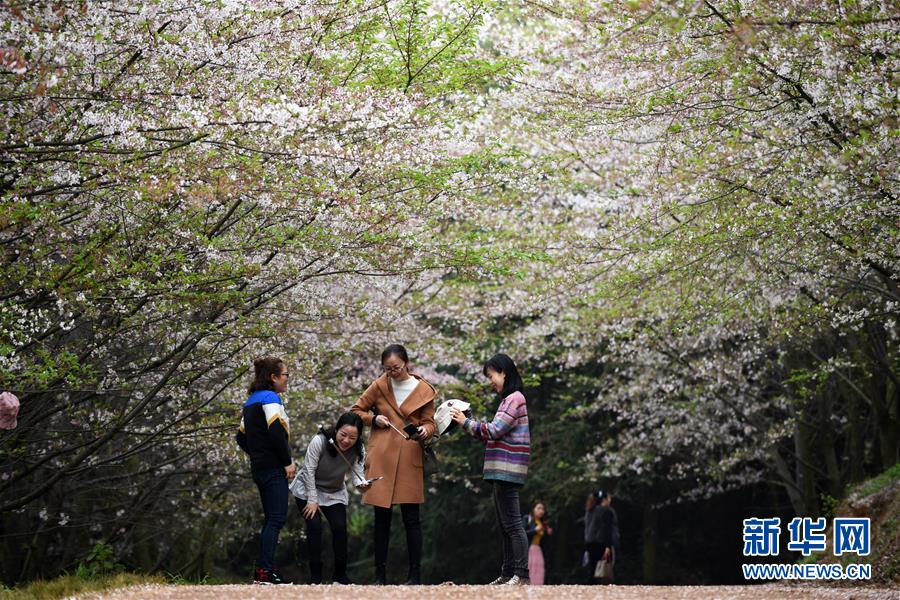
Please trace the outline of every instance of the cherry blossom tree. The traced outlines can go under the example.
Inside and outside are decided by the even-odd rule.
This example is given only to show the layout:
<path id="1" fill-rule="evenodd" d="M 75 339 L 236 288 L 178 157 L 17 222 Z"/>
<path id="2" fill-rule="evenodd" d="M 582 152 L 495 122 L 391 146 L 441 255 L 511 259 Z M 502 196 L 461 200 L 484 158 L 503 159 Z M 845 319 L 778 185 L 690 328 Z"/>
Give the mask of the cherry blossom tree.
<path id="1" fill-rule="evenodd" d="M 3 250 L 0 356 L 0 383 L 23 399 L 19 427 L 0 439 L 4 457 L 0 496 L 6 542 L 4 578 L 13 581 L 72 567 L 88 543 L 104 537 L 140 568 L 157 569 L 189 554 L 200 572 L 215 524 L 238 514 L 244 466 L 230 440 L 252 357 L 271 353 L 284 355 L 296 373 L 292 398 L 300 435 L 313 432 L 315 414 L 331 414 L 344 398 L 338 385 L 356 354 L 419 326 L 401 299 L 422 303 L 424 287 L 451 271 L 464 278 L 493 269 L 481 251 L 451 237 L 459 219 L 479 210 L 480 189 L 511 179 L 500 149 L 472 141 L 454 129 L 464 118 L 470 89 L 511 66 L 472 50 L 486 7 L 477 2 L 430 8 L 420 3 L 157 2 L 150 3 L 12 4 L 3 8 L 3 126 L 0 240 Z M 188 526 L 173 528 L 167 516 L 175 511 Z"/>
<path id="2" fill-rule="evenodd" d="M 568 367 L 596 360 L 615 366 L 596 401 L 587 400 L 585 410 L 611 412 L 620 427 L 595 453 L 597 476 L 676 482 L 675 491 L 688 499 L 774 476 L 786 487 L 798 513 L 817 513 L 819 493 L 836 493 L 863 470 L 888 467 L 898 461 L 897 310 L 897 188 L 895 46 L 897 14 L 877 1 L 846 6 L 829 3 L 619 2 L 531 5 L 498 27 L 504 50 L 526 56 L 527 69 L 516 77 L 518 93 L 531 99 L 515 108 L 523 125 L 510 128 L 511 141 L 532 133 L 528 147 L 541 156 L 555 156 L 560 169 L 544 188 L 562 214 L 548 219 L 566 225 L 553 251 L 555 276 L 548 281 L 539 268 L 527 287 L 541 299 L 518 313 L 527 325 L 519 329 L 520 352 L 540 358 L 549 335 L 560 339 L 552 357 Z M 877 443 L 866 451 L 860 445 L 868 427 Z M 530 32 L 525 41 L 508 31 Z"/>
<path id="3" fill-rule="evenodd" d="M 185 572 L 203 573 L 220 544 L 249 535 L 256 517 L 242 459 L 230 440 L 252 357 L 272 353 L 287 357 L 292 374 L 288 405 L 297 446 L 351 401 L 377 372 L 377 352 L 398 340 L 413 349 L 417 368 L 446 391 L 476 400 L 481 362 L 496 350 L 512 354 L 558 419 L 546 431 L 578 425 L 579 461 L 556 469 L 560 477 L 613 480 L 651 508 L 770 480 L 785 488 L 798 514 L 818 513 L 821 494 L 839 496 L 844 485 L 897 462 L 900 449 L 898 362 L 897 12 L 885 3 L 663 1 L 504 3 L 482 2 L 158 2 L 12 3 L 0 9 L 3 134 L 0 144 L 0 385 L 23 400 L 19 427 L 0 436 L 4 580 L 16 581 L 73 567 L 93 541 L 106 539 L 136 568 L 155 570 L 193 558 Z M 442 484 L 478 488 L 465 451 L 449 445 Z M 176 512 L 189 527 L 173 528 L 168 517 Z"/>

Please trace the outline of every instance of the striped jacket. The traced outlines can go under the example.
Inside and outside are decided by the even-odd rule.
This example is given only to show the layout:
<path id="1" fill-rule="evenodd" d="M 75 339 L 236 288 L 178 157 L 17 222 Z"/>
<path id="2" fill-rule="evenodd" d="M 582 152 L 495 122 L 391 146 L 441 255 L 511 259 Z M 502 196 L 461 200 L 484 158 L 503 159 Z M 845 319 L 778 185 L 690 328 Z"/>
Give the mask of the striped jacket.
<path id="1" fill-rule="evenodd" d="M 467 418 L 463 426 L 466 431 L 486 444 L 483 476 L 485 480 L 497 480 L 524 485 L 527 472 L 530 453 L 530 436 L 525 395 L 517 391 L 503 399 L 492 422 L 484 422 Z"/>
<path id="2" fill-rule="evenodd" d="M 239 445 L 250 457 L 252 471 L 284 467 L 292 463 L 289 442 L 289 420 L 281 400 L 277 393 L 269 389 L 253 392 L 243 406 L 241 422 L 236 438 Z"/>

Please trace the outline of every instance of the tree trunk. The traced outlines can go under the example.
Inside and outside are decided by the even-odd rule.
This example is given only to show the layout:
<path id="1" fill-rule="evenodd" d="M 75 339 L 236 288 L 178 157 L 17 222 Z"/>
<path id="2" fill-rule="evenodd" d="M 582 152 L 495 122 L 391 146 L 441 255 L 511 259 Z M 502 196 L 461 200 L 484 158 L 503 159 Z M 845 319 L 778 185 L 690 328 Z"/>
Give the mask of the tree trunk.
<path id="1" fill-rule="evenodd" d="M 896 392 L 893 385 L 889 383 L 885 371 L 877 368 L 870 379 L 870 386 L 873 412 L 878 438 L 880 471 L 886 470 L 898 462 L 898 428 L 900 428 L 896 413 Z"/>
<path id="2" fill-rule="evenodd" d="M 583 548 L 583 528 L 574 527 L 570 519 L 559 519 L 551 524 L 554 530 L 554 535 L 549 539 L 553 540 L 554 560 L 547 565 L 547 583 L 560 583 L 558 574 L 562 574 L 562 566 L 570 564 L 571 559 L 570 553 L 572 545 L 579 549 L 577 559 L 580 565 Z M 570 546 L 567 540 L 575 540 Z M 579 583 L 582 578 L 579 570 Z"/>
<path id="3" fill-rule="evenodd" d="M 858 394 L 852 391 L 847 395 L 848 415 L 848 441 L 847 452 L 848 466 L 847 479 L 850 484 L 862 481 L 865 477 L 864 465 L 865 459 L 865 427 L 866 416 L 863 401 Z"/>
<path id="4" fill-rule="evenodd" d="M 798 515 L 803 514 L 804 510 L 804 505 L 802 492 L 791 472 L 788 463 L 780 454 L 777 447 L 772 449 L 773 463 L 776 471 L 787 493 L 794 511 Z"/>
<path id="5" fill-rule="evenodd" d="M 893 370 L 895 366 L 890 348 L 890 342 L 882 324 L 869 321 L 866 327 L 869 339 L 869 350 L 876 363 L 869 381 L 869 387 L 878 438 L 880 470 L 885 470 L 897 463 L 900 458 L 900 382 Z"/>
<path id="6" fill-rule="evenodd" d="M 836 435 L 831 420 L 835 398 L 838 393 L 837 384 L 834 377 L 830 377 L 820 395 L 818 416 L 819 430 L 819 449 L 823 456 L 828 482 L 828 493 L 834 498 L 839 498 L 843 489 L 843 484 L 840 467 L 835 448 L 835 439 Z"/>
<path id="7" fill-rule="evenodd" d="M 151 545 L 151 535 L 144 518 L 139 516 L 135 524 L 133 534 L 133 553 L 135 564 L 139 572 L 149 573 L 155 564 L 154 549 Z"/>
<path id="8" fill-rule="evenodd" d="M 812 448 L 813 429 L 809 424 L 810 417 L 808 407 L 805 407 L 796 423 L 794 439 L 796 462 L 796 478 L 802 497 L 802 512 L 797 513 L 806 516 L 819 515 L 819 506 L 816 487 L 816 478 Z"/>
<path id="9" fill-rule="evenodd" d="M 654 584 L 657 580 L 657 548 L 658 526 L 658 512 L 648 504 L 644 506 L 643 515 L 642 536 L 643 554 L 643 584 Z"/>

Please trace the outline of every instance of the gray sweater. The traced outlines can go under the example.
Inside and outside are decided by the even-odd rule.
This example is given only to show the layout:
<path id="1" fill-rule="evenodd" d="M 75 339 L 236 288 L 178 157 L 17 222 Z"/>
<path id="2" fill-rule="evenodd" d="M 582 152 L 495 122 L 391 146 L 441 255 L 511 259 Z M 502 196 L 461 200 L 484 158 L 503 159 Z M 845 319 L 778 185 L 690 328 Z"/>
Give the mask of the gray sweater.
<path id="1" fill-rule="evenodd" d="M 347 463 L 352 464 L 352 478 L 355 486 L 365 480 L 362 461 L 359 461 L 354 452 L 350 451 L 342 456 L 337 452 L 333 455 L 326 449 L 329 444 L 323 434 L 316 434 L 308 446 L 303 466 L 290 488 L 294 496 L 324 506 L 340 503 L 348 505 L 349 499 L 344 482 L 347 472 L 351 470 Z"/>

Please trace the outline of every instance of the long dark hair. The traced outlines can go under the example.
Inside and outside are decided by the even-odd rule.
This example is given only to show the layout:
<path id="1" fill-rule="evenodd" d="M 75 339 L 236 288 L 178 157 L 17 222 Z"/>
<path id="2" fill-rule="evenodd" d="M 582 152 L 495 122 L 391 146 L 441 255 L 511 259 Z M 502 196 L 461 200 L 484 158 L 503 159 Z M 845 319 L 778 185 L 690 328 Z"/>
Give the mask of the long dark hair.
<path id="1" fill-rule="evenodd" d="M 254 378 L 248 388 L 248 392 L 252 394 L 257 391 L 266 390 L 274 390 L 274 384 L 272 380 L 272 375 L 280 375 L 283 369 L 285 363 L 279 358 L 270 356 L 258 358 L 254 360 Z"/>
<path id="2" fill-rule="evenodd" d="M 320 428 L 318 433 L 325 436 L 327 452 L 332 456 L 336 456 L 338 450 L 336 437 L 337 431 L 346 425 L 352 425 L 357 429 L 358 437 L 353 449 L 356 453 L 358 462 L 362 462 L 363 458 L 362 433 L 363 435 L 363 422 L 360 416 L 353 412 L 346 412 L 339 417 L 335 425 L 331 429 Z M 330 444 L 329 440 L 335 440 L 334 444 Z"/>
<path id="3" fill-rule="evenodd" d="M 512 359 L 505 354 L 499 353 L 484 363 L 483 373 L 486 377 L 489 368 L 497 372 L 503 373 L 505 375 L 503 388 L 498 395 L 504 398 L 515 392 L 523 392 L 524 386 L 516 366 Z"/>
<path id="4" fill-rule="evenodd" d="M 533 522 L 535 518 L 535 510 L 538 505 L 544 505 L 544 516 L 542 519 L 543 523 L 548 521 L 548 516 L 547 507 L 546 503 L 542 500 L 538 499 L 532 505 L 531 512 L 530 510 L 529 516 Z"/>

